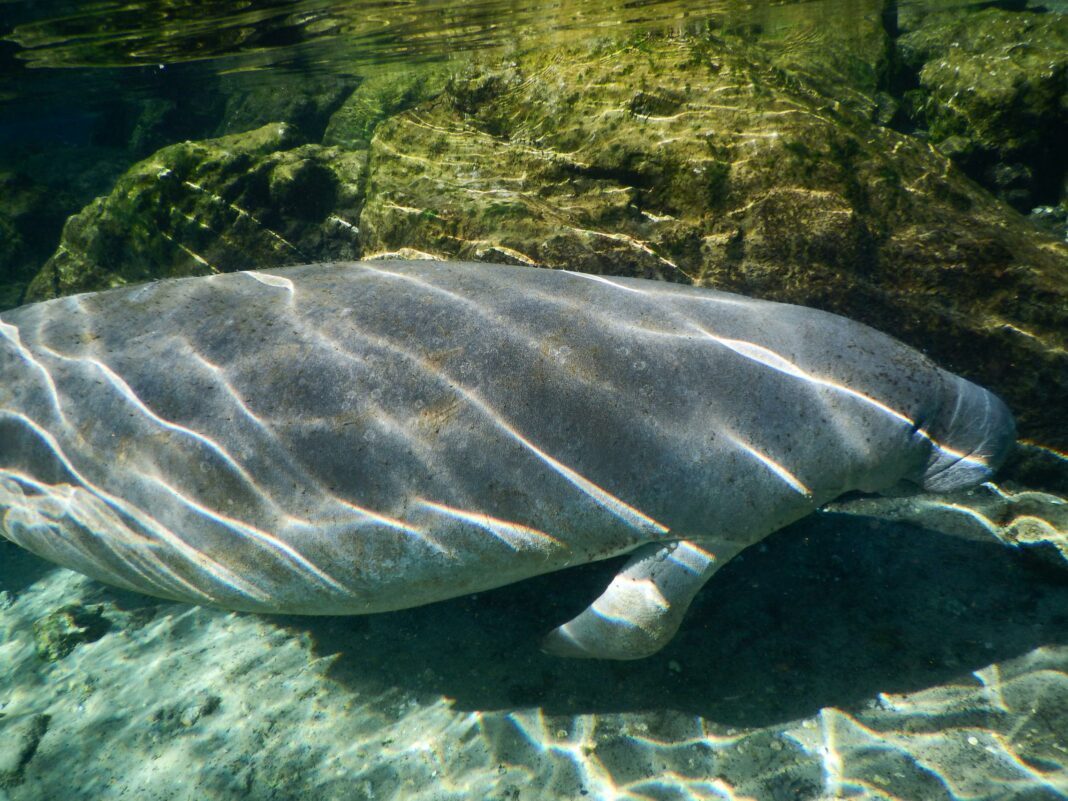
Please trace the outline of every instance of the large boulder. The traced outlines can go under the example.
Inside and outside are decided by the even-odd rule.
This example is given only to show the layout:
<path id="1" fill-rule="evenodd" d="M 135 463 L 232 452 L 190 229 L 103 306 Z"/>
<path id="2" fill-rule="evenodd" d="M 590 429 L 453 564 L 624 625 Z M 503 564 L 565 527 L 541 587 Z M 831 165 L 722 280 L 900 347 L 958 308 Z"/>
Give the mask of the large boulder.
<path id="1" fill-rule="evenodd" d="M 356 226 L 359 217 L 365 153 L 300 144 L 288 125 L 273 123 L 250 132 L 217 139 L 173 145 L 137 164 L 121 177 L 109 195 L 98 198 L 67 221 L 59 247 L 32 282 L 26 298 L 32 300 L 165 277 L 209 274 L 316 260 L 359 258 L 360 244 Z"/>
<path id="2" fill-rule="evenodd" d="M 395 250 L 690 282 L 833 310 L 898 335 L 953 369 L 1001 392 L 1019 415 L 1024 435 L 1064 451 L 1068 441 L 1068 249 L 971 181 L 949 159 L 924 141 L 881 126 L 864 70 L 823 70 L 806 77 L 782 66 L 783 57 L 711 28 L 697 34 L 653 35 L 517 54 L 466 67 L 410 109 L 413 88 L 364 85 L 341 107 L 326 129 L 331 146 L 299 144 L 286 127 L 274 125 L 232 137 L 168 147 L 130 170 L 111 193 L 71 219 L 59 249 L 30 288 L 34 298 L 158 277 L 372 255 Z M 861 49 L 877 62 L 881 49 Z"/>
<path id="3" fill-rule="evenodd" d="M 518 58 L 458 75 L 439 99 L 381 123 L 371 144 L 367 195 L 360 223 L 367 253 L 407 246 L 445 257 L 485 259 L 691 282 L 834 310 L 898 335 L 952 368 L 1000 391 L 1018 412 L 1023 433 L 1062 450 L 1068 445 L 1068 337 L 1068 250 L 972 182 L 951 161 L 926 143 L 875 123 L 862 104 L 843 103 L 772 63 L 760 52 L 711 35 L 696 38 L 668 37 Z"/>
<path id="4" fill-rule="evenodd" d="M 907 93 L 906 106 L 915 121 L 926 129 L 932 141 L 978 180 L 1023 212 L 1039 204 L 1053 204 L 1064 197 L 1068 175 L 1068 27 L 1068 14 L 986 8 L 979 10 L 956 10 L 918 16 L 907 23 L 911 29 L 898 40 L 901 61 L 915 77 L 917 88 Z"/>

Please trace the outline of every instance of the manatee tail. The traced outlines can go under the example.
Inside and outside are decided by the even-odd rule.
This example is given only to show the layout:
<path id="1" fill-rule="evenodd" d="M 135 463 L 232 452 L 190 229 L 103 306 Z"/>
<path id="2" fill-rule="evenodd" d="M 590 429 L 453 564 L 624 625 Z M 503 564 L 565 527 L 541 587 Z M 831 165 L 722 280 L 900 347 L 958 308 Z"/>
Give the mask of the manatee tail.
<path id="1" fill-rule="evenodd" d="M 947 402 L 938 417 L 931 423 L 928 431 L 933 448 L 921 480 L 923 488 L 929 491 L 944 492 L 972 487 L 990 479 L 1009 454 L 1016 440 L 1015 420 L 1008 407 L 994 394 L 956 375 L 944 373 L 947 384 Z"/>
<path id="2" fill-rule="evenodd" d="M 636 550 L 602 595 L 589 607 L 572 620 L 549 633 L 542 643 L 543 650 L 558 657 L 628 660 L 643 658 L 657 652 L 673 638 L 695 594 L 704 584 L 738 549 L 714 553 L 689 540 L 646 545 Z"/>

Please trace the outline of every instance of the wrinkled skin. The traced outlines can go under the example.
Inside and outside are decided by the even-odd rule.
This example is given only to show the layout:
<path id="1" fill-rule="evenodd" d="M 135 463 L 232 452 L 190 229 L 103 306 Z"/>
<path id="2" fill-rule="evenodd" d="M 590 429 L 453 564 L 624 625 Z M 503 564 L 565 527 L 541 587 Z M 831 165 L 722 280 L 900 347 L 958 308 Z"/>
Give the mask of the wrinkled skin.
<path id="1" fill-rule="evenodd" d="M 403 608 L 494 587 L 541 573 L 633 551 L 632 558 L 596 603 L 548 636 L 544 647 L 561 655 L 627 659 L 649 655 L 670 640 L 696 591 L 730 556 L 848 490 L 882 490 L 906 480 L 935 491 L 969 486 L 988 479 L 1015 438 L 1012 417 L 996 396 L 932 365 L 923 355 L 865 326 L 819 311 L 666 283 L 481 264 L 390 261 L 327 265 L 169 281 L 40 303 L 0 314 L 0 531 L 38 555 L 110 583 L 167 598 L 244 610 L 316 614 L 365 613 Z"/>

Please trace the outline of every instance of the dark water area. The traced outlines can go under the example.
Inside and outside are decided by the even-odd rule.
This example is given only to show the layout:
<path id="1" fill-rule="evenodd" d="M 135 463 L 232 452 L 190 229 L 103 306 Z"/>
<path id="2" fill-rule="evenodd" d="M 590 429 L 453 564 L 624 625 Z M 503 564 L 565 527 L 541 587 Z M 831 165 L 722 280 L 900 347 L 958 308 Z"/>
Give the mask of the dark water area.
<path id="1" fill-rule="evenodd" d="M 889 333 L 1007 401 L 1021 439 L 1001 474 L 982 485 L 941 495 L 850 495 L 746 548 L 699 591 L 675 639 L 647 659 L 574 661 L 541 652 L 543 636 L 593 603 L 626 562 L 618 557 L 415 608 L 358 617 L 258 615 L 158 600 L 59 568 L 8 541 L 41 493 L 8 458 L 23 400 L 0 374 L 0 801 L 140 799 L 621 801 L 1068 800 L 1068 149 L 1068 5 L 1060 0 L 739 2 L 451 0 L 158 2 L 0 0 L 0 309 L 146 282 L 252 270 L 274 292 L 294 264 L 372 259 L 463 260 L 575 270 L 603 282 L 621 275 L 703 286 L 833 311 Z M 42 514 L 59 518 L 79 503 L 63 484 Z M 175 427 L 127 386 L 124 398 L 170 432 Z M 0 320 L 0 345 L 23 354 L 14 326 Z M 782 479 L 790 470 L 758 455 Z"/>

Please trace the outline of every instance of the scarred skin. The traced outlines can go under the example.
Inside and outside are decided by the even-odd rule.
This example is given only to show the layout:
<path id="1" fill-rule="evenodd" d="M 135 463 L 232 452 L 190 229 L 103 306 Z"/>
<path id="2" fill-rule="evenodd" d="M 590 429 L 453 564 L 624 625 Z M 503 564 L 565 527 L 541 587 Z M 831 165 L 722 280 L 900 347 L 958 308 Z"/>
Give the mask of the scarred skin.
<path id="1" fill-rule="evenodd" d="M 53 561 L 107 582 L 166 598 L 243 610 L 315 614 L 368 613 L 414 606 L 633 551 L 635 555 L 597 603 L 546 640 L 549 651 L 572 656 L 636 658 L 669 641 L 697 588 L 733 554 L 848 490 L 880 491 L 905 479 L 937 491 L 969 486 L 988 479 L 1015 439 L 1011 414 L 994 395 L 935 366 L 921 354 L 861 324 L 819 311 L 664 283 L 484 264 L 389 261 L 310 266 L 162 282 L 36 304 L 0 314 L 0 526 L 6 537 Z"/>

